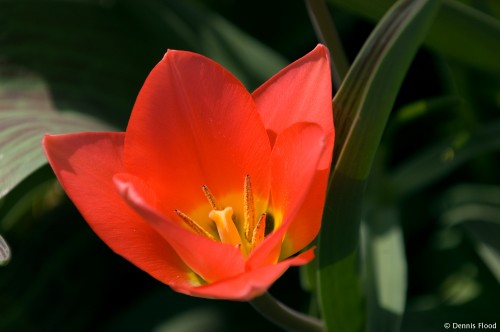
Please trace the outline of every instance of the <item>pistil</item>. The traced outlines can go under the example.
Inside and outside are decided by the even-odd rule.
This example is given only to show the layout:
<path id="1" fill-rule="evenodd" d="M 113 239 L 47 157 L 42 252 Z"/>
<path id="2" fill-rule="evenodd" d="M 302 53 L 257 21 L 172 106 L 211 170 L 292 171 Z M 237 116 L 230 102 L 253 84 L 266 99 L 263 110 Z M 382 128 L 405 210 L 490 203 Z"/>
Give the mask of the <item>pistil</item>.
<path id="1" fill-rule="evenodd" d="M 245 256 L 246 256 L 259 244 L 264 240 L 266 224 L 266 213 L 262 213 L 257 221 L 255 217 L 255 206 L 250 175 L 246 175 L 243 190 L 243 224 L 241 228 L 241 235 L 237 228 L 233 219 L 233 208 L 229 206 L 221 210 L 217 204 L 215 198 L 206 185 L 202 185 L 202 189 L 212 209 L 209 213 L 208 216 L 215 224 L 219 238 L 211 234 L 186 214 L 176 209 L 175 212 L 194 232 L 213 240 L 220 240 L 221 242 L 230 244 L 240 249 Z"/>
<path id="2" fill-rule="evenodd" d="M 223 243 L 230 243 L 231 245 L 239 247 L 242 243 L 240 236 L 236 227 L 232 219 L 233 211 L 232 207 L 227 207 L 223 210 L 213 210 L 209 213 L 209 217 L 216 225 L 218 232 L 220 238 Z"/>

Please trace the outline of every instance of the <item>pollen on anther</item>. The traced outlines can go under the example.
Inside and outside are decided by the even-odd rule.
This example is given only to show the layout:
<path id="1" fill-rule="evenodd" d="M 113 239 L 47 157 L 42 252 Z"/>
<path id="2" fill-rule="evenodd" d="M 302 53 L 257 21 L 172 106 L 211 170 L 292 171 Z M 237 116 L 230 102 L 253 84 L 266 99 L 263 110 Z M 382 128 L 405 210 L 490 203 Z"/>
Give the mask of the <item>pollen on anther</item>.
<path id="1" fill-rule="evenodd" d="M 255 219 L 255 210 L 254 201 L 251 182 L 250 179 L 250 175 L 246 175 L 244 185 L 244 230 L 247 241 L 251 242 L 252 238 L 252 233 L 256 226 Z"/>
<path id="2" fill-rule="evenodd" d="M 216 203 L 215 198 L 206 185 L 202 185 L 202 189 L 207 199 L 208 200 L 210 205 L 213 210 L 218 210 L 217 204 Z"/>
<path id="3" fill-rule="evenodd" d="M 253 231 L 251 242 L 251 248 L 252 250 L 259 244 L 263 241 L 265 236 L 266 220 L 266 215 L 264 212 L 259 218 L 258 222 Z"/>
<path id="4" fill-rule="evenodd" d="M 210 239 L 215 240 L 213 236 L 200 226 L 192 219 L 190 217 L 179 210 L 175 209 L 174 212 L 196 233 L 200 235 L 202 235 Z"/>

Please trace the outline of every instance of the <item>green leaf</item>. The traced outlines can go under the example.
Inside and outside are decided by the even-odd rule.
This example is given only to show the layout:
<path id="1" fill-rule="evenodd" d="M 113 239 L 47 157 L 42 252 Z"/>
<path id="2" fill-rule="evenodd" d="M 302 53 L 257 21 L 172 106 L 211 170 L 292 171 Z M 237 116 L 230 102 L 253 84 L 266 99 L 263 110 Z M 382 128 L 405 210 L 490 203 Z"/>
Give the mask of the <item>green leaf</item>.
<path id="1" fill-rule="evenodd" d="M 251 90 L 261 84 L 288 63 L 286 59 L 256 39 L 245 33 L 219 15 L 206 9 L 202 11 L 186 2 L 152 0 L 145 2 L 126 0 L 124 2 L 130 12 L 137 16 L 142 21 L 149 22 L 153 21 L 164 35 L 160 38 L 164 39 L 167 47 L 171 44 L 165 36 L 176 36 L 182 40 L 186 47 L 207 56 L 223 65 L 229 70 Z M 172 32 L 170 35 L 165 32 Z"/>
<path id="2" fill-rule="evenodd" d="M 477 252 L 498 282 L 500 282 L 500 245 L 498 240 L 500 237 L 500 223 L 473 221 L 464 222 L 463 226 L 468 234 L 475 242 Z M 499 217 L 500 213 L 500 207 L 498 207 L 495 212 Z"/>
<path id="3" fill-rule="evenodd" d="M 205 22 L 206 26 L 201 28 L 203 45 L 202 50 L 211 58 L 227 67 L 232 73 L 246 84 L 249 89 L 258 86 L 287 65 L 288 61 L 250 36 L 245 34 L 220 16 L 213 14 L 209 15 L 205 15 Z"/>
<path id="4" fill-rule="evenodd" d="M 462 101 L 459 97 L 451 95 L 447 96 L 443 96 L 435 97 L 423 100 L 419 100 L 406 105 L 399 109 L 395 117 L 394 121 L 388 125 L 392 125 L 392 130 L 399 129 L 400 126 L 409 123 L 426 115 L 429 115 L 455 105 L 457 105 Z"/>
<path id="5" fill-rule="evenodd" d="M 364 260 L 364 277 L 367 283 L 368 321 L 369 331 L 399 331 L 405 307 L 407 283 L 407 274 L 403 235 L 399 222 L 398 210 L 394 206 L 385 208 L 380 207 L 367 216 L 368 220 L 362 226 L 361 246 Z"/>
<path id="6" fill-rule="evenodd" d="M 480 155 L 490 152 L 500 150 L 500 122 L 496 121 L 481 126 L 473 131 L 464 130 L 445 140 L 425 149 L 413 158 L 397 168 L 390 176 L 389 180 L 391 189 L 397 197 L 401 197 L 409 195 L 440 179 L 464 163 Z"/>
<path id="7" fill-rule="evenodd" d="M 424 42 L 429 47 L 449 57 L 472 66 L 488 71 L 500 71 L 500 44 L 497 39 L 500 34 L 500 22 L 496 19 L 481 12 L 471 7 L 454 0 L 445 0 L 441 9 Z M 390 0 L 375 0 L 371 1 L 357 0 L 329 0 L 330 3 L 340 6 L 373 21 L 377 21 L 394 1 Z"/>
<path id="8" fill-rule="evenodd" d="M 37 73 L 46 81 L 56 105 L 93 115 L 121 128 L 125 127 L 136 96 L 147 75 L 168 49 L 191 50 L 205 55 L 219 62 L 236 75 L 249 89 L 257 87 L 288 63 L 286 59 L 223 18 L 207 9 L 202 10 L 189 1 L 157 0 L 139 1 L 131 0 L 107 1 L 83 0 L 79 1 L 65 0 L 34 0 L 12 1 L 0 0 L 0 25 L 2 33 L 1 39 L 0 58 Z"/>
<path id="9" fill-rule="evenodd" d="M 153 330 L 156 332 L 170 332 L 168 331 L 187 332 L 200 331 L 213 332 L 220 331 L 223 324 L 221 323 L 223 315 L 213 308 L 209 307 L 203 308 L 195 308 L 162 323 Z"/>
<path id="10" fill-rule="evenodd" d="M 44 83 L 35 76 L 26 74 L 10 76 L 5 69 L 0 77 L 0 198 L 4 196 L 22 180 L 45 163 L 46 159 L 43 153 L 41 143 L 44 134 L 49 133 L 54 134 L 84 131 L 109 131 L 111 128 L 96 119 L 81 114 L 66 112 L 56 112 Z"/>
<path id="11" fill-rule="evenodd" d="M 500 56 L 500 43 L 498 43 L 498 37 L 500 33 L 500 22 L 492 17 L 485 14 L 471 7 L 454 0 L 444 1 L 442 9 L 439 13 L 425 43 L 430 47 L 449 57 L 459 61 L 487 71 L 500 71 L 500 64 L 498 60 Z"/>
<path id="12" fill-rule="evenodd" d="M 12 69 L 0 67 L 0 192 L 1 198 L 26 176 L 45 162 L 39 143 L 43 134 L 93 130 L 98 131 L 110 129 L 99 121 L 80 114 L 66 112 L 62 113 L 54 112 L 56 106 L 93 114 L 123 127 L 132 107 L 133 101 L 147 73 L 161 57 L 168 47 L 190 48 L 213 58 L 233 70 L 246 85 L 255 87 L 287 64 L 287 60 L 212 12 L 199 10 L 195 7 L 184 2 L 151 0 L 146 2 L 122 0 L 110 8 L 91 1 L 26 1 L 0 1 L 0 20 L 4 29 L 0 57 L 23 68 L 30 68 L 45 79 L 46 83 L 27 77 L 18 80 L 8 73 Z M 91 46 L 82 51 L 81 46 L 87 40 Z M 47 18 L 43 20 L 32 20 L 38 16 Z"/>
<path id="13" fill-rule="evenodd" d="M 328 331 L 361 331 L 366 322 L 365 305 L 357 263 L 358 255 L 359 228 L 362 211 L 362 202 L 367 178 L 389 114 L 405 74 L 441 2 L 433 0 L 418 0 L 416 1 L 399 1 L 383 18 L 365 44 L 354 62 L 333 102 L 337 132 L 333 172 L 321 231 L 319 237 L 319 293 L 322 311 Z"/>
<path id="14" fill-rule="evenodd" d="M 453 187 L 444 195 L 443 204 L 446 208 L 444 212 L 441 216 L 441 220 L 447 225 L 452 226 L 459 226 L 463 228 L 465 232 L 475 243 L 476 250 L 483 261 L 500 283 L 500 240 L 500 187 L 491 185 L 479 185 L 467 184 Z"/>
<path id="15" fill-rule="evenodd" d="M 10 260 L 11 256 L 11 252 L 10 248 L 4 238 L 0 235 L 0 266 L 3 266 L 7 264 Z"/>
<path id="16" fill-rule="evenodd" d="M 333 52 L 330 52 L 330 58 L 332 70 L 332 80 L 335 91 L 337 90 L 345 77 L 349 68 L 349 64 L 333 20 L 329 14 L 327 6 L 324 0 L 305 0 L 306 6 L 318 39 L 328 47 Z"/>

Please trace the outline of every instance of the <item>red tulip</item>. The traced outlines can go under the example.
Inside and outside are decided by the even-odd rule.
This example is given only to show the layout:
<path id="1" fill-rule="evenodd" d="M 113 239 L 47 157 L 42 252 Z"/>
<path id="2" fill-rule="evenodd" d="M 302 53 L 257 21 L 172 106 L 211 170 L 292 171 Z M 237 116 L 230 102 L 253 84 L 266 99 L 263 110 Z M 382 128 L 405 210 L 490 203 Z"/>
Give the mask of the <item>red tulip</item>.
<path id="1" fill-rule="evenodd" d="M 200 55 L 189 52 L 170 50 L 149 75 L 137 99 L 126 132 L 79 133 L 62 135 L 46 135 L 43 144 L 48 160 L 65 190 L 88 223 L 103 241 L 117 253 L 176 291 L 194 296 L 238 300 L 249 300 L 263 293 L 288 267 L 306 264 L 314 257 L 313 249 L 297 254 L 313 240 L 319 232 L 334 139 L 329 59 L 326 48 L 319 44 L 312 52 L 283 69 L 252 94 L 229 72 L 216 63 Z"/>

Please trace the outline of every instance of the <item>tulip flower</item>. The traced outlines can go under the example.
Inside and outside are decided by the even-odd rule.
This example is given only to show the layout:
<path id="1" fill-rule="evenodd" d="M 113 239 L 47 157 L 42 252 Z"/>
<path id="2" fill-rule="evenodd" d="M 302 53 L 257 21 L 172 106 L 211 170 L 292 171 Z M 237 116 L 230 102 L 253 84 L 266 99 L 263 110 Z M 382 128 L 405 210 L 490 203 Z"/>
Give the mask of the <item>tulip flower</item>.
<path id="1" fill-rule="evenodd" d="M 314 248 L 305 249 L 314 239 L 320 228 L 334 139 L 329 58 L 326 48 L 319 44 L 313 51 L 286 67 L 252 93 L 248 92 L 239 80 L 218 64 L 198 54 L 170 49 L 148 77 L 136 100 L 126 132 L 77 133 L 44 136 L 43 145 L 48 160 L 65 191 L 94 231 L 111 249 L 174 290 L 193 296 L 246 301 L 262 294 L 290 267 L 306 264 L 314 257 Z"/>

